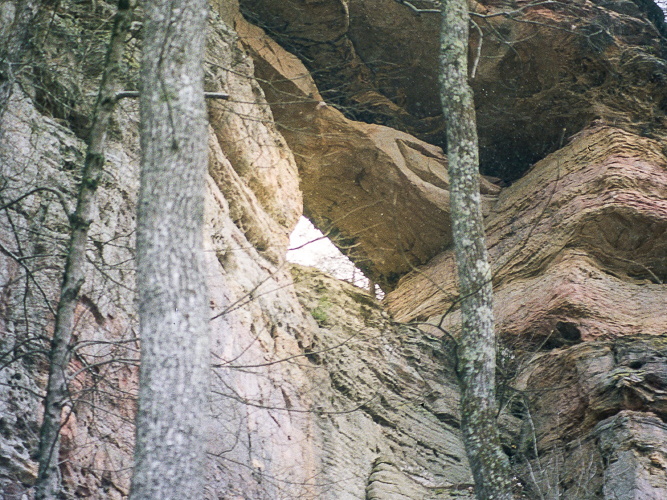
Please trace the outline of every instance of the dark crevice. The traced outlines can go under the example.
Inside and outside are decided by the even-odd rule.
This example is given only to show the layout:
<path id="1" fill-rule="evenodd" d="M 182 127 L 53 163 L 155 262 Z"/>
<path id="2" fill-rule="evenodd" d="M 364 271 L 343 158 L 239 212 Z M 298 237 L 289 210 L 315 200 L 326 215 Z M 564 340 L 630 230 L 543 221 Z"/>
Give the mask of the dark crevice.
<path id="1" fill-rule="evenodd" d="M 442 449 L 438 450 L 431 445 L 423 441 L 418 440 L 416 444 L 428 450 L 432 450 L 435 455 L 439 457 L 442 456 L 446 457 L 453 461 L 453 462 L 460 463 L 462 462 L 461 457 L 455 456 L 449 453 L 445 453 Z"/>
<path id="2" fill-rule="evenodd" d="M 558 322 L 556 325 L 556 330 L 560 333 L 562 337 L 565 341 L 573 343 L 581 341 L 581 333 L 578 327 L 574 323 L 566 322 Z"/>
<path id="3" fill-rule="evenodd" d="M 558 321 L 549 335 L 545 340 L 543 345 L 543 349 L 548 350 L 574 345 L 582 342 L 582 337 L 580 328 L 575 323 L 567 321 Z"/>
<path id="4" fill-rule="evenodd" d="M 450 414 L 446 413 L 433 412 L 434 416 L 441 422 L 456 429 L 460 429 L 460 422 L 457 418 Z"/>
<path id="5" fill-rule="evenodd" d="M 396 424 L 388 420 L 380 415 L 376 413 L 371 411 L 368 407 L 365 406 L 361 408 L 371 417 L 372 421 L 379 425 L 393 429 L 396 429 Z"/>

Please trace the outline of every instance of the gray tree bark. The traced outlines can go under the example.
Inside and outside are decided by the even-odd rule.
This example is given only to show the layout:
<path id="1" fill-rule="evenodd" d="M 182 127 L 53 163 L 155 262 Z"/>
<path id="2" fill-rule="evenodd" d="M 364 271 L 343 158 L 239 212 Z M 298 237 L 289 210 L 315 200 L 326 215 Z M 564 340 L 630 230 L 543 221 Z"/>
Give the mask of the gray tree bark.
<path id="1" fill-rule="evenodd" d="M 205 456 L 204 424 L 207 411 L 208 377 L 208 311 L 202 262 L 205 177 L 207 166 L 207 126 L 203 87 L 203 65 L 207 9 L 207 0 L 176 2 L 170 0 L 156 0 L 144 3 L 145 13 L 140 99 L 142 156 L 137 235 L 137 284 L 141 337 L 141 363 L 134 471 L 130 498 L 134 500 L 203 498 L 203 463 Z"/>
<path id="2" fill-rule="evenodd" d="M 447 121 L 447 132 L 453 235 L 461 298 L 462 332 L 459 343 L 459 377 L 462 390 L 461 408 L 463 437 L 469 462 L 473 473 L 477 499 L 512 499 L 511 476 L 508 459 L 502 450 L 497 422 L 497 411 L 495 380 L 496 350 L 492 304 L 491 275 L 485 240 L 479 185 L 478 145 L 473 94 L 468 82 L 468 49 L 469 27 L 467 0 L 448 0 L 442 3 L 440 90 L 443 108 Z"/>
<path id="3" fill-rule="evenodd" d="M 68 399 L 67 369 L 71 354 L 70 345 L 75 317 L 75 309 L 85 277 L 86 253 L 89 228 L 92 222 L 96 204 L 96 192 L 104 168 L 104 152 L 108 126 L 113 112 L 125 41 L 131 19 L 131 1 L 120 0 L 107 53 L 104 70 L 90 132 L 86 157 L 74 215 L 70 216 L 71 233 L 60 296 L 56 312 L 54 331 L 51 344 L 49 376 L 44 404 L 44 415 L 41 427 L 38 457 L 39 465 L 38 477 L 35 486 L 35 498 L 39 500 L 56 498 L 61 488 L 59 470 L 59 437 L 63 407 Z"/>

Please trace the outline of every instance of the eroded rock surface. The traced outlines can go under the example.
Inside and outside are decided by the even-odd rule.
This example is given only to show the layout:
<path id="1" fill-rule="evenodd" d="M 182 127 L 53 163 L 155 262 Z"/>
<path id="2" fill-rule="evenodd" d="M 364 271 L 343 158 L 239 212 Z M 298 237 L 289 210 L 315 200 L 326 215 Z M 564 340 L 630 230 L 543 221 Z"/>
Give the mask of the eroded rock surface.
<path id="1" fill-rule="evenodd" d="M 2 272 L 2 332 L 0 336 L 0 373 L 4 383 L 0 385 L 2 435 L 0 492 L 6 499 L 23 498 L 37 477 L 35 457 L 41 414 L 41 399 L 46 381 L 47 338 L 52 331 L 54 309 L 58 295 L 67 238 L 67 217 L 73 208 L 76 179 L 71 173 L 83 162 L 84 145 L 69 128 L 37 111 L 32 101 L 16 89 L 0 126 L 9 133 L 0 145 L 0 163 L 3 182 L 2 202 L 7 203 L 29 192 L 33 193 L 2 213 L 0 268 Z M 70 365 L 72 401 L 65 408 L 61 445 L 62 472 L 67 478 L 68 495 L 119 498 L 128 494 L 134 429 L 127 424 L 133 420 L 137 378 L 133 296 L 127 292 L 133 288 L 134 270 L 126 264 L 133 259 L 133 202 L 136 191 L 138 158 L 129 144 L 136 144 L 132 105 L 119 109 L 118 118 L 125 133 L 111 136 L 106 155 L 115 168 L 107 172 L 99 188 L 99 218 L 91 229 L 87 276 L 76 311 L 77 318 L 75 336 L 77 348 Z"/>
<path id="2" fill-rule="evenodd" d="M 515 180 L 533 163 L 561 146 L 564 138 L 580 130 L 596 118 L 644 133 L 654 133 L 665 128 L 667 94 L 664 38 L 666 31 L 661 11 L 651 2 L 506 2 L 496 0 L 469 3 L 477 29 L 471 30 L 471 69 L 475 67 L 474 87 L 483 173 Z M 328 102 L 336 103 L 350 118 L 389 125 L 438 145 L 444 145 L 444 125 L 438 95 L 438 61 L 439 20 L 437 12 L 418 13 L 397 0 L 324 0 L 307 9 L 301 1 L 241 0 L 244 13 L 257 24 L 266 28 L 281 44 L 304 60 Z M 421 9 L 437 9 L 436 2 L 424 1 L 411 4 Z"/>
<path id="3" fill-rule="evenodd" d="M 574 138 L 571 144 L 542 160 L 524 177 L 503 191 L 486 222 L 489 250 L 494 274 L 496 318 L 501 334 L 536 342 L 558 337 L 558 324 L 572 324 L 571 342 L 641 333 L 664 334 L 667 330 L 667 317 L 661 304 L 667 303 L 667 290 L 664 286 L 667 268 L 667 162 L 661 143 L 609 127 L 596 127 Z M 457 296 L 456 276 L 453 255 L 449 250 L 418 271 L 406 277 L 387 298 L 388 309 L 402 322 L 446 312 Z"/>
<path id="4" fill-rule="evenodd" d="M 264 365 L 265 360 L 296 353 L 309 344 L 313 320 L 301 310 L 284 263 L 289 234 L 301 213 L 301 198 L 293 156 L 272 123 L 267 105 L 249 105 L 264 95 L 252 77 L 252 62 L 236 49 L 233 31 L 216 16 L 211 16 L 209 58 L 207 85 L 237 94 L 239 102 L 227 109 L 211 108 L 210 175 L 208 182 L 206 262 L 210 290 L 214 371 L 207 495 L 211 498 L 248 494 L 257 499 L 316 495 L 309 480 L 316 475 L 312 426 L 309 416 L 308 379 L 297 369 L 285 364 Z M 47 363 L 45 356 L 62 270 L 67 233 L 67 212 L 72 210 L 85 145 L 70 125 L 71 116 L 43 108 L 22 90 L 34 82 L 27 80 L 17 88 L 1 125 L 4 133 L 0 149 L 3 205 L 34 189 L 33 193 L 2 211 L 2 291 L 1 376 L 2 440 L 0 464 L 0 497 L 13 499 L 29 493 L 37 472 L 35 453 Z M 134 214 L 138 178 L 137 103 L 123 100 L 116 113 L 107 148 L 106 176 L 100 188 L 98 217 L 91 231 L 88 270 L 77 313 L 76 350 L 69 367 L 72 397 L 63 420 L 61 465 L 66 498 L 125 498 L 129 494 L 139 360 L 133 276 Z M 81 30 L 102 14 L 65 2 L 44 13 L 39 28 L 52 29 L 67 57 L 54 78 L 82 80 L 82 93 L 94 92 L 96 83 L 77 73 L 77 64 L 87 53 L 76 49 Z M 253 374 L 230 365 L 234 363 L 259 365 Z M 140 55 L 129 48 L 127 75 Z M 103 52 L 105 39 L 101 36 L 92 50 Z M 291 401 L 296 413 L 285 412 L 285 398 Z M 217 139 L 223 127 L 225 143 Z"/>
<path id="5" fill-rule="evenodd" d="M 574 137 L 569 145 L 538 162 L 523 178 L 502 191 L 486 222 L 494 279 L 494 309 L 502 347 L 499 362 L 503 398 L 511 415 L 520 420 L 518 435 L 509 427 L 508 448 L 529 498 L 658 498 L 664 494 L 664 449 L 655 445 L 664 435 L 664 409 L 667 380 L 664 376 L 664 343 L 667 330 L 665 274 L 667 235 L 667 163 L 661 143 L 614 128 L 598 125 Z M 423 327 L 435 335 L 460 335 L 455 262 L 451 249 L 402 279 L 386 300 L 388 308 L 400 321 L 427 321 L 440 327 Z"/>
<path id="6" fill-rule="evenodd" d="M 294 57 L 279 46 L 262 31 L 241 19 L 236 20 L 241 39 L 256 61 L 256 73 L 266 94 L 278 126 L 294 155 L 300 171 L 305 213 L 346 254 L 371 278 L 387 291 L 393 288 L 398 278 L 417 265 L 425 263 L 451 243 L 447 161 L 440 148 L 424 142 L 406 133 L 384 126 L 350 120 L 339 111 L 325 103 L 305 67 Z M 484 206 L 488 213 L 500 188 L 485 179 L 480 179 Z"/>
<path id="7" fill-rule="evenodd" d="M 314 411 L 321 444 L 321 482 L 332 484 L 317 498 L 336 499 L 387 499 L 472 498 L 469 491 L 472 481 L 459 432 L 458 387 L 452 357 L 437 338 L 426 336 L 417 328 L 407 328 L 391 321 L 378 302 L 356 287 L 333 279 L 312 269 L 297 267 L 293 271 L 300 301 L 318 323 L 311 348 L 306 350 L 306 356 L 314 365 L 312 370 Z"/>
<path id="8" fill-rule="evenodd" d="M 519 384 L 521 399 L 513 402 L 524 420 L 515 456 L 532 497 L 559 498 L 661 498 L 667 486 L 665 472 L 667 450 L 663 444 L 667 427 L 664 422 L 667 391 L 665 337 L 629 336 L 617 340 L 581 344 L 575 347 L 536 355 L 522 376 L 523 382 Z"/>
<path id="9" fill-rule="evenodd" d="M 448 185 L 436 86 L 436 19 L 393 0 L 241 2 L 261 28 L 244 21 L 234 3 L 213 1 L 207 60 L 207 90 L 229 92 L 228 102 L 210 103 L 206 254 L 212 321 L 212 400 L 206 498 L 406 500 L 472 498 L 471 476 L 460 437 L 455 338 L 458 334 L 454 261 L 450 251 Z M 666 98 L 663 26 L 653 3 L 621 1 L 598 3 L 470 3 L 484 37 L 474 80 L 485 169 L 515 183 L 482 182 L 489 246 L 494 265 L 495 307 L 501 344 L 498 366 L 503 443 L 516 472 L 517 498 L 624 499 L 667 497 L 665 336 L 667 332 L 667 161 L 664 149 Z M 100 70 L 112 4 L 63 2 L 45 7 L 37 27 L 43 44 L 2 116 L 0 162 L 0 495 L 8 499 L 30 498 L 48 345 L 67 236 L 67 214 L 72 208 L 96 77 Z M 99 218 L 92 230 L 87 279 L 77 311 L 76 349 L 70 366 L 72 398 L 63 422 L 62 470 L 67 498 L 125 498 L 129 491 L 139 343 L 133 299 L 133 236 L 138 157 L 136 102 L 123 100 L 116 114 L 107 154 L 107 175 L 100 189 Z M 382 305 L 363 291 L 308 269 L 290 267 L 285 261 L 287 238 L 303 210 L 390 293 Z M 125 86 L 135 89 L 141 22 L 137 22 L 129 41 Z M 471 66 L 481 40 L 472 39 Z"/>

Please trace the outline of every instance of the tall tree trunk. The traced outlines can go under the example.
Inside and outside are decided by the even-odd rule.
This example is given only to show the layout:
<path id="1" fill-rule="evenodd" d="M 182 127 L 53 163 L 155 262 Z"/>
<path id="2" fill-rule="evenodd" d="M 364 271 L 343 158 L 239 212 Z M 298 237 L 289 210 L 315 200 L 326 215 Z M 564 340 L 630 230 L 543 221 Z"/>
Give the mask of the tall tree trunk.
<path id="1" fill-rule="evenodd" d="M 205 455 L 204 424 L 207 412 L 208 376 L 208 310 L 202 265 L 205 176 L 207 168 L 207 126 L 203 87 L 203 64 L 207 9 L 207 0 L 174 1 L 170 0 L 145 1 L 145 14 L 140 98 L 142 155 L 137 234 L 137 284 L 141 337 L 141 364 L 134 472 L 130 497 L 135 500 L 203 498 L 203 463 Z"/>
<path id="2" fill-rule="evenodd" d="M 35 485 L 35 498 L 39 500 L 55 498 L 61 487 L 58 467 L 59 453 L 59 437 L 63 407 L 68 397 L 67 374 L 75 309 L 84 277 L 88 233 L 95 210 L 97 187 L 104 168 L 104 151 L 108 126 L 112 115 L 126 37 L 131 19 L 131 1 L 120 0 L 107 53 L 104 70 L 90 134 L 81 183 L 78 195 L 76 212 L 70 217 L 71 233 L 61 292 L 56 312 L 56 317 L 50 355 L 50 369 L 44 408 L 44 416 L 40 431 L 38 478 Z"/>
<path id="3" fill-rule="evenodd" d="M 479 187 L 478 145 L 473 94 L 468 82 L 468 37 L 469 25 L 467 0 L 446 0 L 442 4 L 441 47 L 441 99 L 447 122 L 447 134 L 453 234 L 461 297 L 462 331 L 459 346 L 459 375 L 462 391 L 461 405 L 463 438 L 475 482 L 477 498 L 502 500 L 512 498 L 509 462 L 501 447 L 498 427 L 495 382 L 496 350 L 492 304 L 491 275 L 485 240 Z"/>

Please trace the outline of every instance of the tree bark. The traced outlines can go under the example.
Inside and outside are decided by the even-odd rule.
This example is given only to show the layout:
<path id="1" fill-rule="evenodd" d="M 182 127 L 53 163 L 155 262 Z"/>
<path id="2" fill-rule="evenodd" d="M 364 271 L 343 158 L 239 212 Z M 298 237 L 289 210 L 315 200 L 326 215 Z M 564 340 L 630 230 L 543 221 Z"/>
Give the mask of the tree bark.
<path id="1" fill-rule="evenodd" d="M 204 426 L 207 410 L 208 378 L 208 311 L 202 262 L 205 177 L 207 166 L 207 126 L 203 87 L 203 64 L 207 9 L 207 0 L 176 2 L 169 0 L 145 2 L 145 14 L 140 98 L 142 155 L 137 234 L 137 285 L 141 338 L 141 363 L 134 471 L 130 498 L 134 500 L 203 498 L 205 445 Z"/>
<path id="2" fill-rule="evenodd" d="M 459 377 L 462 390 L 461 406 L 463 439 L 474 478 L 477 499 L 512 499 L 509 462 L 501 447 L 498 426 L 495 382 L 496 348 L 492 302 L 491 275 L 485 240 L 479 185 L 478 145 L 473 94 L 468 82 L 468 45 L 469 27 L 467 0 L 449 0 L 442 3 L 440 90 L 443 108 L 447 123 L 447 132 L 453 238 L 458 271 L 461 301 L 462 331 L 459 343 Z"/>
<path id="3" fill-rule="evenodd" d="M 38 478 L 35 485 L 35 498 L 39 500 L 55 498 L 61 487 L 58 467 L 59 457 L 59 436 L 63 408 L 68 398 L 67 369 L 70 357 L 70 348 L 75 312 L 80 290 L 85 278 L 86 252 L 89 228 L 95 211 L 97 187 L 103 171 L 107 129 L 113 112 L 126 36 L 131 20 L 131 1 L 120 0 L 108 49 L 99 94 L 94 113 L 82 178 L 78 194 L 76 212 L 70 217 L 71 233 L 60 296 L 56 312 L 56 317 L 50 355 L 50 365 L 38 453 L 39 467 Z"/>

